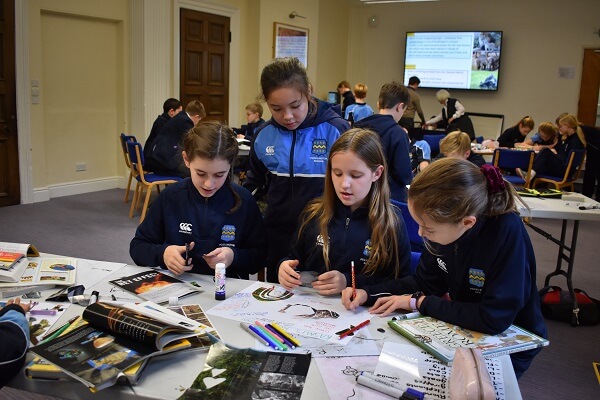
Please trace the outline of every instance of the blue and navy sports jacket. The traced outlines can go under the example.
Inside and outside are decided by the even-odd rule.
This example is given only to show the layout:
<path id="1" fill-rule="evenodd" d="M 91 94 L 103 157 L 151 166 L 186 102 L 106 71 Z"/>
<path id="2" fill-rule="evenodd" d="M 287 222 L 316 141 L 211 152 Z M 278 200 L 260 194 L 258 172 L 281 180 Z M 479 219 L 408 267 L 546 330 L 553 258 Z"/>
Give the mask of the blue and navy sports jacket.
<path id="1" fill-rule="evenodd" d="M 250 168 L 244 186 L 251 190 L 268 185 L 268 206 L 264 216 L 267 229 L 277 229 L 291 234 L 296 229 L 298 217 L 309 200 L 322 195 L 329 151 L 336 139 L 350 127 L 332 108 L 331 104 L 316 99 L 317 108 L 310 101 L 308 116 L 296 130 L 291 131 L 280 125 L 272 118 L 264 124 L 256 134 L 254 144 L 250 152 Z"/>
<path id="2" fill-rule="evenodd" d="M 531 242 L 521 218 L 514 212 L 498 216 L 481 219 L 458 240 L 446 246 L 434 245 L 436 256 L 427 251 L 423 252 L 418 266 L 414 275 L 400 280 L 390 281 L 366 289 L 370 296 L 369 300 L 371 304 L 379 297 L 392 294 L 411 294 L 421 290 L 427 295 L 420 307 L 421 313 L 470 329 L 489 334 L 497 334 L 506 330 L 512 323 L 546 338 L 546 328 L 540 308 L 540 302 L 536 284 L 536 262 Z M 451 301 L 442 298 L 448 292 Z"/>
<path id="3" fill-rule="evenodd" d="M 355 124 L 355 127 L 370 129 L 377 133 L 380 137 L 384 152 L 387 161 L 389 182 L 392 199 L 403 202 L 407 202 L 407 192 L 406 185 L 410 184 L 413 178 L 411 166 L 409 139 L 407 133 L 397 123 L 391 115 L 379 114 L 375 114 L 361 120 Z"/>
<path id="4" fill-rule="evenodd" d="M 234 184 L 231 185 L 241 198 L 242 204 L 236 212 L 228 213 L 234 204 L 234 196 L 227 184 L 222 187 L 210 198 L 203 198 L 193 184 L 189 177 L 177 183 L 170 185 L 164 190 L 152 205 L 145 219 L 139 226 L 130 244 L 130 255 L 137 265 L 166 267 L 163 258 L 164 251 L 170 245 L 184 245 L 193 241 L 196 246 L 189 252 L 194 266 L 191 272 L 211 275 L 215 272 L 205 262 L 202 255 L 210 252 L 218 247 L 231 247 L 234 253 L 233 263 L 227 268 L 227 276 L 248 279 L 249 274 L 253 274 L 265 266 L 266 256 L 266 242 L 264 225 L 261 213 L 253 197 L 246 189 Z"/>
<path id="5" fill-rule="evenodd" d="M 377 266 L 375 274 L 364 274 L 365 265 L 370 255 L 372 230 L 368 220 L 368 211 L 367 207 L 361 207 L 352 212 L 349 208 L 338 201 L 334 216 L 328 225 L 330 270 L 337 270 L 344 274 L 346 278 L 347 285 L 351 287 L 351 262 L 354 261 L 355 265 L 357 287 L 378 283 L 395 278 L 395 263 Z M 298 271 L 315 271 L 321 274 L 326 272 L 323 254 L 323 242 L 316 219 L 312 219 L 296 242 L 287 258 L 280 261 L 299 259 Z M 399 271 L 398 278 L 410 275 L 410 265 L 411 253 L 408 235 L 400 210 L 394 206 L 398 220 L 398 253 Z"/>

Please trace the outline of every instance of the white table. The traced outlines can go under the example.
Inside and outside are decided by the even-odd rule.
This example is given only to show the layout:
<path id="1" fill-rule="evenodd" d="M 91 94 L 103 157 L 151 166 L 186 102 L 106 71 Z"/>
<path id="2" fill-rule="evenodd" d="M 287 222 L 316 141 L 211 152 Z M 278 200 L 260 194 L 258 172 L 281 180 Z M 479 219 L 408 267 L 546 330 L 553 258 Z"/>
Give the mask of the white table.
<path id="1" fill-rule="evenodd" d="M 75 380 L 48 381 L 28 379 L 21 373 L 7 385 L 19 389 L 69 399 L 176 399 L 184 392 L 179 389 L 188 388 L 204 366 L 206 353 L 184 351 L 179 352 L 152 360 L 142 375 L 137 386 L 114 386 L 92 394 L 85 386 Z M 254 339 L 240 328 L 238 322 L 210 315 L 210 319 L 226 343 L 238 347 L 250 347 L 254 345 Z M 201 284 L 205 292 L 183 299 L 180 303 L 193 304 L 200 304 L 206 312 L 218 302 L 214 298 L 214 284 L 211 276 L 190 274 L 185 274 L 181 277 L 186 280 L 193 280 Z M 315 361 L 313 358 L 301 398 L 306 400 L 323 399 L 327 398 L 327 391 Z M 522 399 L 509 356 L 501 356 L 501 361 L 504 375 L 506 399 Z M 387 325 L 388 318 L 374 317 L 369 327 L 373 334 L 380 328 L 385 328 L 390 334 L 390 340 L 401 342 L 406 340 L 402 336 L 394 334 Z M 229 296 L 243 289 L 254 282 L 227 278 L 227 292 Z M 106 281 L 143 271 L 142 267 L 127 266 L 112 274 Z M 73 305 L 62 315 L 65 320 L 82 312 L 84 307 Z M 109 299 L 108 293 L 100 292 L 100 300 Z M 86 288 L 86 294 L 92 291 L 94 287 Z M 105 283 L 100 283 L 96 286 L 106 287 Z"/>
<path id="2" fill-rule="evenodd" d="M 563 199 L 554 199 L 531 197 L 521 197 L 529 207 L 529 211 L 521 206 L 519 210 L 527 225 L 535 231 L 559 246 L 556 269 L 546 276 L 544 286 L 548 286 L 553 276 L 564 276 L 573 302 L 574 316 L 578 306 L 573 288 L 572 275 L 573 271 L 580 220 L 600 221 L 600 209 L 590 209 L 580 210 L 579 206 L 596 206 L 600 207 L 600 203 L 578 193 L 565 193 Z M 562 226 L 560 239 L 555 238 L 547 232 L 533 224 L 535 218 L 552 219 L 562 219 Z M 570 243 L 567 242 L 567 230 L 569 221 L 573 221 L 573 228 Z M 566 269 L 563 269 L 563 262 L 566 262 Z M 571 200 L 578 198 L 584 201 Z M 575 319 L 571 324 L 575 325 Z"/>

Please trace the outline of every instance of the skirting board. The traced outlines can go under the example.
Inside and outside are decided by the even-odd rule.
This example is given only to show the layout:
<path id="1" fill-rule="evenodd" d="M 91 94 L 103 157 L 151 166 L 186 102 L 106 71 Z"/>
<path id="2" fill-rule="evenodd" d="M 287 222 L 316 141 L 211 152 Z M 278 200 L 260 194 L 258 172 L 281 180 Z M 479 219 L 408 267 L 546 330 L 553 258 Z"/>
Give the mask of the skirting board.
<path id="1" fill-rule="evenodd" d="M 34 202 L 38 202 L 47 201 L 53 198 L 73 195 L 94 192 L 104 190 L 119 188 L 124 188 L 127 182 L 125 178 L 121 177 L 108 177 L 110 178 L 105 178 L 86 181 L 73 182 L 48 186 L 45 188 L 38 188 L 34 189 Z"/>

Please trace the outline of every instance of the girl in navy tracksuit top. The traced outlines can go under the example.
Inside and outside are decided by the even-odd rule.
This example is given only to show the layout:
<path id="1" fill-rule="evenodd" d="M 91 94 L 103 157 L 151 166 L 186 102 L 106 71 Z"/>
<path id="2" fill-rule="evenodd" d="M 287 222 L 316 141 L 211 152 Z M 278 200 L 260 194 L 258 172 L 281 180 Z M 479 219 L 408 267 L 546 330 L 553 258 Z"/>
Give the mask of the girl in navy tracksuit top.
<path id="1" fill-rule="evenodd" d="M 400 210 L 391 205 L 385 158 L 377 133 L 357 127 L 344 133 L 332 146 L 328 162 L 323 196 L 310 202 L 301 218 L 298 239 L 289 256 L 280 263 L 278 274 L 280 284 L 289 290 L 301 284 L 301 277 L 298 271 L 316 271 L 320 276 L 311 285 L 323 295 L 339 294 L 344 288 L 352 285 L 351 262 L 355 265 L 357 288 L 410 274 L 410 245 Z"/>
<path id="2" fill-rule="evenodd" d="M 20 297 L 13 300 L 8 300 L 6 306 L 0 309 L 0 389 L 19 372 L 24 364 L 29 344 L 29 325 L 25 314 L 30 310 L 31 304 L 20 304 Z"/>
<path id="3" fill-rule="evenodd" d="M 374 304 L 370 311 L 384 316 L 397 309 L 414 310 L 443 321 L 488 334 L 498 334 L 515 324 L 543 337 L 547 335 L 536 284 L 536 263 L 533 249 L 524 225 L 516 211 L 515 202 L 519 199 L 511 185 L 506 184 L 496 167 L 485 165 L 480 168 L 465 160 L 447 158 L 434 162 L 414 179 L 409 190 L 409 210 L 420 227 L 419 232 L 425 240 L 429 251 L 423 252 L 415 274 L 406 278 L 367 287 L 363 290 L 358 290 L 354 301 L 350 301 L 350 294 L 346 289 L 341 295 L 345 307 L 353 309 L 363 303 Z M 516 375 L 520 377 L 540 349 L 510 354 Z"/>
<path id="4" fill-rule="evenodd" d="M 268 249 L 267 279 L 271 282 L 277 282 L 277 264 L 289 251 L 298 222 L 298 217 L 309 200 L 322 195 L 328 153 L 333 143 L 350 126 L 332 108 L 331 104 L 319 101 L 311 97 L 311 89 L 305 69 L 296 57 L 273 59 L 263 70 L 261 76 L 262 93 L 273 117 L 263 125 L 255 136 L 255 141 L 250 153 L 250 166 L 244 186 L 251 190 L 268 187 L 268 206 L 265 213 L 265 223 L 267 231 Z"/>
<path id="5" fill-rule="evenodd" d="M 138 228 L 130 246 L 130 255 L 136 264 L 166 268 L 178 275 L 186 271 L 213 275 L 216 263 L 225 263 L 227 276 L 246 279 L 264 266 L 266 255 L 266 243 L 264 225 L 260 211 L 252 195 L 245 189 L 230 182 L 230 168 L 238 153 L 238 145 L 232 130 L 225 125 L 212 121 L 198 123 L 185 137 L 183 157 L 186 166 L 190 169 L 191 177 L 167 187 L 152 205 L 148 214 Z M 186 244 L 189 244 L 189 262 L 185 262 Z"/>

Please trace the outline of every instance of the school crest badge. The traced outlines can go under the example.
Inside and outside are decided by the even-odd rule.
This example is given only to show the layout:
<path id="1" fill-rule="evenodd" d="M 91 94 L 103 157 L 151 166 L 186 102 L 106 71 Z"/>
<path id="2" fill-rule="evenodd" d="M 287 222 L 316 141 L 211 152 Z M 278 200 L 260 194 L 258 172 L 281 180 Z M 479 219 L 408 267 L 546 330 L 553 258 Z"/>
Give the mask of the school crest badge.
<path id="1" fill-rule="evenodd" d="M 327 141 L 324 139 L 314 139 L 312 145 L 312 153 L 319 156 L 326 155 L 327 149 Z"/>
<path id="2" fill-rule="evenodd" d="M 371 248 L 371 240 L 369 239 L 365 241 L 365 246 L 363 250 L 363 255 L 368 258 L 370 254 Z"/>
<path id="3" fill-rule="evenodd" d="M 236 239 L 235 238 L 236 227 L 232 225 L 225 225 L 222 227 L 221 240 L 222 240 L 226 242 L 230 242 Z"/>
<path id="4" fill-rule="evenodd" d="M 482 270 L 473 268 L 469 268 L 469 283 L 474 286 L 479 287 L 483 287 L 485 282 L 485 274 Z"/>

